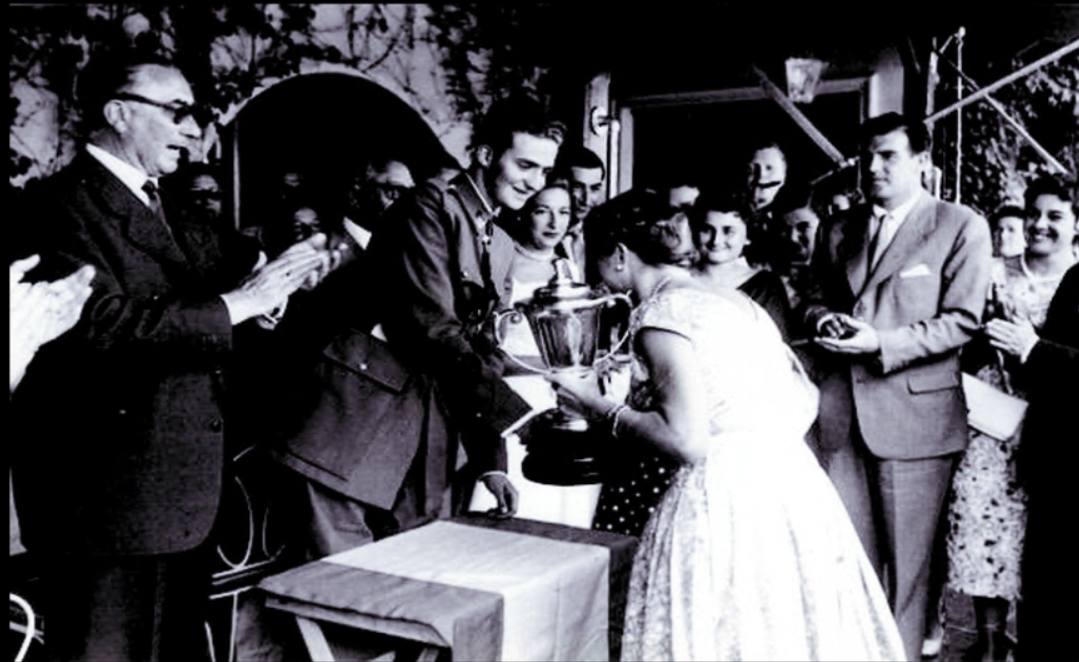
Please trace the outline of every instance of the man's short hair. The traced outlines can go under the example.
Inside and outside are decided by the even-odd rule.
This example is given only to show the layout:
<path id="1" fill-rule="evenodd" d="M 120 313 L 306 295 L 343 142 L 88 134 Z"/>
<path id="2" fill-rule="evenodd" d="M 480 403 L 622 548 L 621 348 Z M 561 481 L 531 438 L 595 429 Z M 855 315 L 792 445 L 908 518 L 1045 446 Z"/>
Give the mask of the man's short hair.
<path id="1" fill-rule="evenodd" d="M 784 163 L 787 163 L 787 157 L 784 149 L 775 139 L 769 138 L 759 138 L 750 144 L 749 148 L 746 153 L 746 162 L 751 161 L 753 157 L 757 152 L 769 149 L 774 149 L 778 151 Z"/>
<path id="2" fill-rule="evenodd" d="M 798 183 L 785 186 L 778 193 L 772 207 L 780 216 L 799 209 L 808 208 L 813 208 L 813 198 L 811 188 L 803 184 Z"/>
<path id="3" fill-rule="evenodd" d="M 207 176 L 212 177 L 219 185 L 221 182 L 221 175 L 218 168 L 206 162 L 189 162 L 176 173 L 187 183 L 193 182 L 197 178 L 201 176 Z"/>
<path id="4" fill-rule="evenodd" d="M 571 168 L 592 169 L 599 169 L 603 173 L 603 177 L 606 177 L 606 168 L 601 158 L 593 151 L 587 147 L 579 145 L 567 146 L 561 150 L 559 154 L 555 169 L 560 172 L 571 173 Z"/>
<path id="5" fill-rule="evenodd" d="M 412 168 L 409 162 L 403 158 L 393 154 L 378 154 L 363 161 L 354 169 L 350 171 L 350 181 L 364 181 L 374 174 L 386 171 L 391 163 L 401 163 L 412 172 Z"/>
<path id="6" fill-rule="evenodd" d="M 1045 175 L 1037 178 L 1029 184 L 1024 193 L 1024 202 L 1027 208 L 1032 207 L 1040 195 L 1052 195 L 1067 203 L 1071 206 L 1073 213 L 1079 216 L 1079 195 L 1077 195 L 1076 183 L 1066 178 L 1056 175 Z"/>
<path id="7" fill-rule="evenodd" d="M 551 139 L 561 145 L 566 132 L 565 124 L 553 118 L 542 103 L 533 97 L 522 95 L 507 98 L 494 102 L 487 112 L 477 123 L 473 133 L 472 144 L 473 149 L 485 144 L 497 154 L 501 154 L 512 146 L 514 133 L 522 133 Z"/>
<path id="8" fill-rule="evenodd" d="M 118 93 L 132 83 L 135 73 L 143 66 L 160 66 L 180 70 L 177 64 L 159 55 L 139 52 L 106 52 L 92 57 L 77 76 L 75 91 L 75 97 L 81 112 L 81 119 L 85 130 L 89 131 L 105 127 L 106 123 L 103 108 Z"/>
<path id="9" fill-rule="evenodd" d="M 1024 209 L 1016 205 L 1009 204 L 1000 207 L 992 214 L 988 218 L 988 220 L 991 230 L 996 231 L 1000 226 L 1001 219 L 1012 217 L 1021 219 L 1025 219 L 1026 213 Z"/>
<path id="10" fill-rule="evenodd" d="M 869 119 L 863 124 L 861 132 L 861 146 L 868 145 L 871 139 L 897 130 L 903 130 L 908 137 L 912 153 L 917 154 L 928 151 L 931 147 L 931 137 L 927 128 L 923 121 L 910 118 L 895 112 L 889 112 Z"/>

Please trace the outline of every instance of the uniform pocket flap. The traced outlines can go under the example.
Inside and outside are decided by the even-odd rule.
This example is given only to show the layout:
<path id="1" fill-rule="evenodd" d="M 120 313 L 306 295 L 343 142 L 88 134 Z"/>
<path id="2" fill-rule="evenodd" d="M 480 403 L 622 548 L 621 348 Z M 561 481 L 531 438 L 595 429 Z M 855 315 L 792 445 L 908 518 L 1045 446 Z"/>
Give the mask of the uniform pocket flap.
<path id="1" fill-rule="evenodd" d="M 357 374 L 368 378 L 395 392 L 401 393 L 407 384 L 410 374 L 409 369 L 403 365 L 393 353 L 385 342 L 365 332 L 358 330 L 351 330 L 337 336 L 323 351 L 323 356 Z"/>
<path id="2" fill-rule="evenodd" d="M 938 372 L 923 374 L 912 375 L 908 377 L 908 388 L 911 393 L 923 393 L 959 387 L 961 383 L 959 374 L 957 372 L 950 371 L 946 372 Z"/>

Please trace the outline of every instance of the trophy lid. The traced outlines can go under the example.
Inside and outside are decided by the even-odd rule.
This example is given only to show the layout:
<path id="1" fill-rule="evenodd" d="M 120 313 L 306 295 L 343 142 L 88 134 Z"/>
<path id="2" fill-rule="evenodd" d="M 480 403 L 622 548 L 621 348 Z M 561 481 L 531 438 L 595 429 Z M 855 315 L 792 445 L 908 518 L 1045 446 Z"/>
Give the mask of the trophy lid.
<path id="1" fill-rule="evenodd" d="M 541 305 L 561 302 L 591 299 L 593 294 L 592 288 L 588 285 L 574 280 L 570 261 L 565 258 L 558 258 L 554 260 L 555 274 L 546 286 L 537 288 L 532 298 L 532 303 Z"/>

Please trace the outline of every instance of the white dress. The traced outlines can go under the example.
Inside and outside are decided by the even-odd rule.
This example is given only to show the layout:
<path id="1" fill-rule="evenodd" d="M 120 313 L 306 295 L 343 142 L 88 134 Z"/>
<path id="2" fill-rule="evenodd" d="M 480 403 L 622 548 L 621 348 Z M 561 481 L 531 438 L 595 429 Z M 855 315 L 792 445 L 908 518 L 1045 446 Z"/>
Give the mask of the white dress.
<path id="1" fill-rule="evenodd" d="M 674 331 L 692 341 L 706 387 L 711 442 L 705 460 L 681 467 L 644 530 L 633 568 L 626 613 L 622 657 L 627 660 L 904 660 L 904 648 L 884 594 L 839 497 L 803 439 L 817 412 L 817 393 L 767 314 L 747 298 L 743 304 L 695 288 L 662 290 L 635 311 L 634 331 L 649 327 Z"/>
<path id="2" fill-rule="evenodd" d="M 524 477 L 521 466 L 527 450 L 516 434 L 510 434 L 505 439 L 507 450 L 507 474 L 518 491 L 519 501 L 516 517 L 585 528 L 591 526 L 601 486 L 597 484 L 558 486 L 536 483 Z M 531 405 L 534 412 L 543 411 L 556 406 L 556 398 L 549 382 L 539 374 L 525 374 L 506 375 L 505 380 L 509 386 Z M 539 365 L 539 350 L 526 321 L 508 326 L 502 346 L 506 352 Z M 511 304 L 532 297 L 536 289 L 547 284 L 547 279 L 540 282 L 523 282 L 513 279 Z M 483 511 L 495 506 L 495 499 L 480 485 L 476 485 L 469 509 Z"/>

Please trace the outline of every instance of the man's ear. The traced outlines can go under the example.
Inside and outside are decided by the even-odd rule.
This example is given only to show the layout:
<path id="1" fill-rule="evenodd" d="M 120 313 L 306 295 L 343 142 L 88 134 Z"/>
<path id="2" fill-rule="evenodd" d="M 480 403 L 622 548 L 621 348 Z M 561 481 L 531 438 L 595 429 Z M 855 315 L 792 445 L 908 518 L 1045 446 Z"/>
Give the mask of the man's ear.
<path id="1" fill-rule="evenodd" d="M 119 100 L 114 99 L 107 102 L 103 108 L 103 114 L 107 123 L 117 132 L 122 133 L 128 126 L 130 116 L 130 112 L 126 106 Z"/>
<path id="2" fill-rule="evenodd" d="M 488 168 L 492 165 L 493 159 L 493 151 L 491 147 L 487 145 L 478 145 L 474 151 L 474 157 L 479 165 L 484 168 Z"/>

